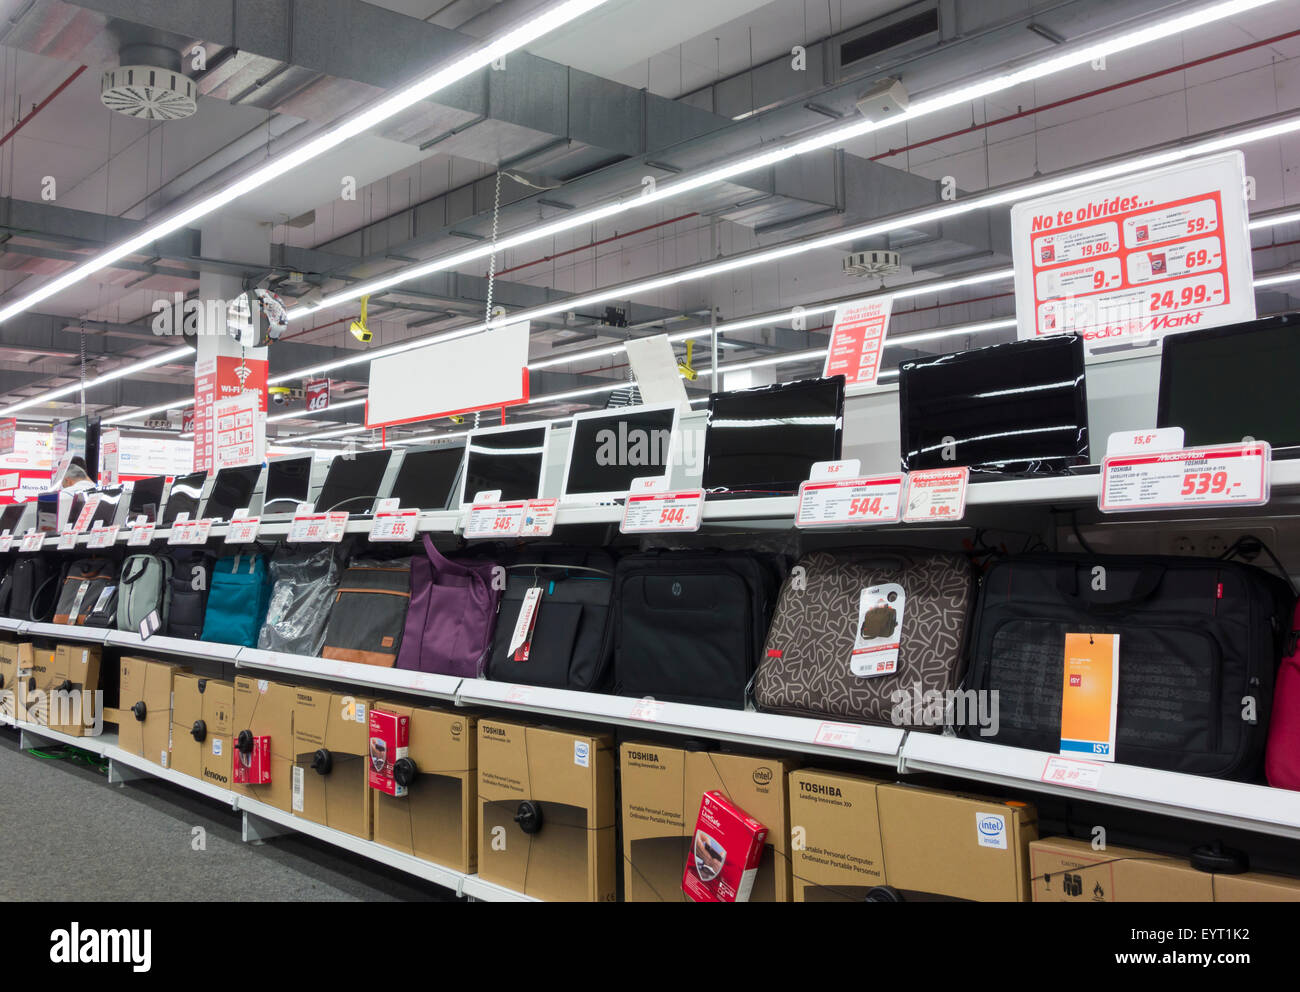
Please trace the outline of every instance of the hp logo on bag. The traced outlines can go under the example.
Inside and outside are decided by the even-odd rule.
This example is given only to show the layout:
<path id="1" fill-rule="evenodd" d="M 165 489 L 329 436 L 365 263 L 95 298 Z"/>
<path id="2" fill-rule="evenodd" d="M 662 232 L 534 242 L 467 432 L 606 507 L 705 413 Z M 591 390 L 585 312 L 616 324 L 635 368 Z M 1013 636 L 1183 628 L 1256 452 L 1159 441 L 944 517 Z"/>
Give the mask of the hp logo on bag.
<path id="1" fill-rule="evenodd" d="M 673 582 L 671 589 L 672 595 L 675 597 L 680 597 L 682 593 L 682 587 L 680 582 Z"/>

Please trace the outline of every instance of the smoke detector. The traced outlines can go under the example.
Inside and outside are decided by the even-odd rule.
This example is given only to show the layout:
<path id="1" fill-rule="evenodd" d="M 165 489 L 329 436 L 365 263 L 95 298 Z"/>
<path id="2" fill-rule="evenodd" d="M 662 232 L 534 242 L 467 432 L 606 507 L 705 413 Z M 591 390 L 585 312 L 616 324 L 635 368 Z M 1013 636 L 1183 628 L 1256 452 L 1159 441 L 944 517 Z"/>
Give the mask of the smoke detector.
<path id="1" fill-rule="evenodd" d="M 196 82 L 179 71 L 148 65 L 123 65 L 104 72 L 101 83 L 101 102 L 110 110 L 136 118 L 167 121 L 187 118 L 196 114 Z"/>
<path id="2" fill-rule="evenodd" d="M 882 277 L 898 272 L 902 266 L 899 252 L 883 250 L 872 250 L 848 254 L 843 260 L 842 267 L 846 275 L 857 277 Z"/>

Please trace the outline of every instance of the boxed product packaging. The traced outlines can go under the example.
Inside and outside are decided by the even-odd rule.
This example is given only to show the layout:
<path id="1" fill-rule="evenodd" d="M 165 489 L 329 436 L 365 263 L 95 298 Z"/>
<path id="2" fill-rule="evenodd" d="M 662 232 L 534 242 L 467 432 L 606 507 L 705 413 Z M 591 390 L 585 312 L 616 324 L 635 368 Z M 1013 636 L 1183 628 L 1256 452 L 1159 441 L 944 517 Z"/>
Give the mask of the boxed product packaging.
<path id="1" fill-rule="evenodd" d="M 102 649 L 99 645 L 59 643 L 55 648 L 53 673 L 50 682 L 54 694 L 48 702 L 49 712 L 47 724 L 52 729 L 74 737 L 96 736 L 103 731 L 102 715 L 103 695 L 100 684 L 101 667 L 103 662 Z"/>
<path id="2" fill-rule="evenodd" d="M 18 713 L 18 691 L 20 672 L 30 671 L 32 667 L 33 645 L 28 642 L 0 642 L 0 717 L 7 722 L 15 721 Z"/>
<path id="3" fill-rule="evenodd" d="M 616 822 L 614 757 L 612 735 L 525 725 L 493 719 L 478 720 L 479 819 L 479 877 L 542 900 L 611 902 L 616 900 Z"/>
<path id="4" fill-rule="evenodd" d="M 368 766 L 368 781 L 371 788 L 393 797 L 405 797 L 408 792 L 408 785 L 413 773 L 414 764 L 408 755 L 409 747 L 410 716 L 393 711 L 371 708 L 369 719 Z"/>
<path id="5" fill-rule="evenodd" d="M 691 851 L 682 876 L 682 890 L 692 902 L 747 902 L 758 871 L 768 831 L 764 825 L 730 802 L 722 793 L 711 791 L 703 795 L 692 837 Z"/>
<path id="6" fill-rule="evenodd" d="M 881 783 L 864 775 L 815 769 L 802 769 L 789 773 L 790 822 L 796 838 L 791 855 L 795 902 L 862 902 L 871 889 L 888 884 L 877 807 L 877 788 Z"/>
<path id="7" fill-rule="evenodd" d="M 707 792 L 718 791 L 769 828 L 749 902 L 789 901 L 791 897 L 790 826 L 786 778 L 794 764 L 790 758 L 683 749 L 658 743 L 628 742 L 620 747 L 620 773 L 625 892 L 626 901 L 684 901 L 680 878 L 688 857 L 700 799 Z"/>
<path id="8" fill-rule="evenodd" d="M 999 800 L 906 784 L 881 784 L 876 790 L 885 872 L 888 884 L 909 901 L 938 898 L 980 901 L 1030 901 L 1029 844 L 1037 838 L 1037 811 L 1026 803 Z"/>
<path id="9" fill-rule="evenodd" d="M 448 868 L 471 873 L 477 871 L 477 745 L 478 717 L 462 710 L 450 711 L 415 707 L 389 702 L 376 702 L 376 708 L 409 719 L 407 758 L 415 766 L 405 796 L 397 797 L 374 790 L 374 841 Z"/>
<path id="10" fill-rule="evenodd" d="M 233 791 L 286 812 L 292 811 L 292 784 L 295 748 L 293 733 L 297 688 L 289 685 L 241 675 L 234 680 L 234 730 L 236 767 L 240 769 L 233 782 Z M 269 756 L 269 767 L 265 766 L 255 774 L 250 766 L 256 755 Z M 240 740 L 254 745 L 252 750 L 240 750 Z"/>
<path id="11" fill-rule="evenodd" d="M 293 813 L 311 821 L 366 839 L 372 835 L 372 793 L 367 780 L 368 716 L 372 706 L 371 700 L 322 689 L 297 688 L 295 692 L 295 705 L 293 719 L 295 757 L 291 775 L 291 807 Z"/>
<path id="12" fill-rule="evenodd" d="M 1214 902 L 1300 902 L 1300 878 L 1254 872 L 1235 875 L 1218 874 L 1214 876 Z"/>
<path id="13" fill-rule="evenodd" d="M 265 785 L 271 783 L 272 769 L 271 737 L 267 736 L 255 736 L 245 729 L 235 738 L 232 757 L 232 783 L 243 785 Z"/>
<path id="14" fill-rule="evenodd" d="M 45 725 L 49 717 L 48 696 L 54 684 L 53 680 L 56 673 L 55 650 L 35 645 L 30 654 L 30 667 L 19 670 L 17 703 L 18 719 L 29 723 Z"/>
<path id="15" fill-rule="evenodd" d="M 1215 876 L 1197 870 L 1185 859 L 1124 847 L 1109 846 L 1103 850 L 1094 850 L 1090 842 L 1073 838 L 1049 837 L 1030 843 L 1030 866 L 1034 902 L 1209 902 L 1215 899 Z"/>
<path id="16" fill-rule="evenodd" d="M 233 684 L 189 673 L 174 673 L 173 679 L 172 726 L 169 745 L 169 758 L 172 769 L 226 787 L 230 786 L 231 766 L 229 748 L 230 727 L 233 717 Z"/>
<path id="17" fill-rule="evenodd" d="M 146 758 L 164 767 L 169 766 L 169 744 L 172 721 L 172 693 L 174 675 L 188 673 L 188 668 L 168 662 L 134 657 L 122 657 L 120 664 L 119 686 L 118 745 L 129 753 Z"/>

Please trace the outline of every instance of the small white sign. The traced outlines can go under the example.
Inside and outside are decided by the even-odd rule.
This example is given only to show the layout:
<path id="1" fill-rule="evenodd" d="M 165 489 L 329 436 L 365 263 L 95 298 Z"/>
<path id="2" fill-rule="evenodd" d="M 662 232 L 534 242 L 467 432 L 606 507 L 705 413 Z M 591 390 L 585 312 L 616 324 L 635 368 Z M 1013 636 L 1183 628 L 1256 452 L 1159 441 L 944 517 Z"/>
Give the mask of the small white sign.
<path id="1" fill-rule="evenodd" d="M 131 527 L 127 542 L 128 546 L 134 547 L 147 546 L 152 542 L 156 525 L 155 522 L 149 521 L 139 517 Z"/>
<path id="2" fill-rule="evenodd" d="M 44 546 L 46 536 L 46 532 L 30 529 L 21 541 L 20 552 L 38 552 L 42 550 Z"/>
<path id="3" fill-rule="evenodd" d="M 1180 450 L 1184 444 L 1184 430 L 1180 427 L 1169 427 L 1130 431 L 1114 432 L 1109 436 L 1106 451 L 1107 456 Z"/>
<path id="4" fill-rule="evenodd" d="M 0 533 L 0 552 L 8 552 L 11 548 L 15 537 L 10 531 L 6 530 Z"/>
<path id="5" fill-rule="evenodd" d="M 326 513 L 317 513 L 301 514 L 294 517 L 286 540 L 291 543 L 340 543 L 345 533 L 349 514 L 344 511 L 334 511 Z"/>
<path id="6" fill-rule="evenodd" d="M 57 550 L 71 550 L 75 548 L 78 536 L 76 530 L 68 529 L 60 532 L 56 544 Z"/>
<path id="7" fill-rule="evenodd" d="M 861 473 L 861 467 L 860 459 L 846 459 L 842 460 L 817 462 L 812 465 L 808 481 L 831 481 L 859 477 Z"/>
<path id="8" fill-rule="evenodd" d="M 521 524 L 520 537 L 548 537 L 552 535 L 556 522 L 559 503 L 558 499 L 539 499 L 528 501 Z"/>
<path id="9" fill-rule="evenodd" d="M 910 523 L 928 523 L 958 521 L 964 517 L 967 489 L 969 481 L 969 467 L 961 467 L 914 471 L 908 474 L 906 508 L 903 519 Z"/>
<path id="10" fill-rule="evenodd" d="M 819 482 L 807 481 L 801 484 L 795 522 L 797 527 L 850 526 L 897 523 L 901 518 L 904 504 L 903 493 L 906 486 L 906 476 L 900 472 L 881 476 L 845 479 L 831 482 Z"/>
<path id="11" fill-rule="evenodd" d="M 1062 757 L 1051 757 L 1046 762 L 1041 778 L 1044 783 L 1094 791 L 1100 788 L 1102 772 L 1105 766 L 1101 764 Z"/>
<path id="12" fill-rule="evenodd" d="M 1008 850 L 1006 814 L 1000 813 L 976 812 L 976 833 L 978 846 L 1003 850 Z"/>
<path id="13" fill-rule="evenodd" d="M 856 725 L 838 723 L 824 722 L 819 725 L 814 740 L 815 744 L 835 747 L 852 748 L 856 747 L 861 728 Z"/>
<path id="14" fill-rule="evenodd" d="M 620 532 L 624 534 L 678 532 L 696 532 L 700 528 L 705 495 L 703 490 L 690 490 L 636 495 L 629 495 L 625 503 L 623 518 L 620 525 Z"/>
<path id="15" fill-rule="evenodd" d="M 664 707 L 664 702 L 647 697 L 633 702 L 629 714 L 629 718 L 649 722 L 654 722 L 658 720 Z"/>
<path id="16" fill-rule="evenodd" d="M 115 544 L 118 531 L 118 526 L 103 527 L 96 525 L 92 530 L 87 543 L 89 548 L 96 549 L 103 549 L 111 547 Z"/>

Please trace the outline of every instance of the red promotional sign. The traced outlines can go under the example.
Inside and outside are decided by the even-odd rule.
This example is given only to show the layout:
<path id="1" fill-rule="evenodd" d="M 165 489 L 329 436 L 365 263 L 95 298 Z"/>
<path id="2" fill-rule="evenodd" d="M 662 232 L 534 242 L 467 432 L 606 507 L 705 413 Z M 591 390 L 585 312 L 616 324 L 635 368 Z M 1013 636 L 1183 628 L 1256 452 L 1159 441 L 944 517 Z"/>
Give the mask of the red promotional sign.
<path id="1" fill-rule="evenodd" d="M 306 411 L 322 411 L 328 409 L 330 401 L 331 380 L 327 379 L 308 380 L 305 385 Z"/>
<path id="2" fill-rule="evenodd" d="M 892 308 L 892 297 L 863 300 L 842 305 L 836 310 L 823 376 L 844 375 L 846 385 L 872 385 L 876 383 L 880 368 L 880 361 Z"/>
<path id="3" fill-rule="evenodd" d="M 214 440 L 213 407 L 217 402 L 237 396 L 246 391 L 254 391 L 260 395 L 260 410 L 265 413 L 268 373 L 268 362 L 264 359 L 246 359 L 230 356 L 219 356 L 196 362 L 195 373 L 194 438 L 194 471 L 211 471 L 214 466 Z"/>
<path id="4" fill-rule="evenodd" d="M 0 455 L 14 453 L 16 441 L 16 418 L 0 419 Z"/>

